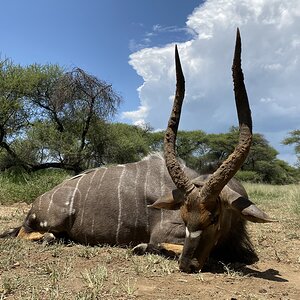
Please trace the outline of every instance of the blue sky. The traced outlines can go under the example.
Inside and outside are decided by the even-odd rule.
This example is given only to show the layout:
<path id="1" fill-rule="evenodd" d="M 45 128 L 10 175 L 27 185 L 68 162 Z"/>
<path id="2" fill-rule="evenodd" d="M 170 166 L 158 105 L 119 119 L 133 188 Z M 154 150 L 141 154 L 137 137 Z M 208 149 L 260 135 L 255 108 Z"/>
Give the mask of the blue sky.
<path id="1" fill-rule="evenodd" d="M 201 129 L 208 133 L 226 132 L 233 125 L 237 125 L 232 89 L 231 68 L 236 26 L 241 29 L 243 50 L 242 61 L 246 84 L 252 112 L 254 131 L 263 134 L 280 153 L 278 157 L 292 164 L 297 161 L 292 147 L 282 146 L 281 141 L 291 131 L 300 128 L 300 88 L 299 81 L 300 59 L 300 0 L 208 0 L 204 1 L 184 0 L 22 0 L 1 1 L 0 36 L 0 52 L 2 57 L 9 57 L 16 63 L 24 65 L 34 63 L 57 63 L 69 69 L 79 67 L 107 82 L 112 84 L 114 89 L 125 99 L 115 120 L 135 124 L 143 124 L 148 123 L 157 130 L 165 128 L 170 111 L 174 92 L 174 43 L 178 44 L 186 80 L 186 95 L 180 127 L 186 130 Z"/>
<path id="2" fill-rule="evenodd" d="M 11 0 L 9 1 L 1 1 L 0 36 L 0 52 L 2 57 L 7 56 L 15 62 L 24 65 L 34 63 L 57 63 L 67 68 L 80 67 L 87 71 L 112 84 L 115 89 L 123 96 L 124 100 L 120 110 L 132 110 L 138 106 L 139 98 L 136 90 L 142 83 L 142 79 L 128 63 L 130 53 L 145 47 L 158 46 L 175 41 L 180 42 L 187 39 L 188 33 L 179 29 L 185 27 L 186 18 L 201 1 L 189 0 L 89 0 Z"/>

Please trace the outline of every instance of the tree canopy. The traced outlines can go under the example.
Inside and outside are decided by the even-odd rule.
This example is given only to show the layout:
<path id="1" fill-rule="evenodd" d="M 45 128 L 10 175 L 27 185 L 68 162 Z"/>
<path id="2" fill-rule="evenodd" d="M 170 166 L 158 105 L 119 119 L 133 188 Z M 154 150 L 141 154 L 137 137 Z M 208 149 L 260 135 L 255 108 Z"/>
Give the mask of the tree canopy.
<path id="1" fill-rule="evenodd" d="M 295 130 L 290 132 L 288 137 L 287 137 L 283 140 L 283 144 L 288 145 L 294 145 L 295 152 L 297 156 L 298 162 L 298 167 L 300 167 L 300 130 Z"/>
<path id="2" fill-rule="evenodd" d="M 0 170 L 18 167 L 22 168 L 29 172 L 52 167 L 71 170 L 77 173 L 85 169 L 107 164 L 133 162 L 139 160 L 150 152 L 163 150 L 163 144 L 164 132 L 153 132 L 150 128 L 142 128 L 131 125 L 111 122 L 117 110 L 122 99 L 113 89 L 111 85 L 101 80 L 79 68 L 68 71 L 57 65 L 49 64 L 45 65 L 33 64 L 25 67 L 13 64 L 11 60 L 5 59 L 0 62 Z M 187 165 L 201 173 L 213 172 L 233 150 L 238 140 L 238 128 L 232 127 L 227 133 L 215 134 L 207 134 L 201 130 L 189 131 L 179 131 L 177 137 L 176 148 L 178 156 L 186 161 Z M 247 159 L 237 174 L 241 180 L 282 184 L 294 182 L 299 180 L 299 170 L 276 158 L 278 153 L 261 134 L 255 132 L 251 149 Z M 294 144 L 296 153 L 300 155 L 300 130 L 295 130 L 284 140 L 284 144 Z"/>
<path id="3" fill-rule="evenodd" d="M 9 60 L 4 60 L 0 65 L 0 108 L 1 112 L 0 119 L 0 146 L 2 150 L 0 154 L 0 164 L 2 169 L 18 164 L 27 170 L 36 170 L 51 167 L 56 167 L 73 170 L 78 172 L 88 167 L 87 161 L 92 156 L 89 137 L 92 131 L 99 130 L 99 126 L 105 126 L 105 122 L 114 116 L 122 98 L 112 90 L 112 86 L 77 68 L 68 73 L 58 65 L 40 65 L 36 64 L 24 67 L 14 64 Z"/>
<path id="4" fill-rule="evenodd" d="M 185 160 L 188 166 L 196 170 L 200 173 L 209 173 L 214 171 L 233 151 L 237 144 L 239 131 L 237 127 L 231 127 L 228 133 L 212 134 L 206 134 L 201 131 L 178 131 L 176 146 L 178 156 Z M 299 171 L 289 165 L 285 162 L 277 158 L 278 153 L 260 133 L 253 134 L 253 140 L 250 152 L 240 171 L 236 175 L 239 179 L 254 182 L 263 182 L 277 184 L 285 184 L 295 182 L 299 180 Z M 150 141 L 150 147 L 154 150 L 162 151 L 164 132 L 156 132 L 151 134 Z"/>

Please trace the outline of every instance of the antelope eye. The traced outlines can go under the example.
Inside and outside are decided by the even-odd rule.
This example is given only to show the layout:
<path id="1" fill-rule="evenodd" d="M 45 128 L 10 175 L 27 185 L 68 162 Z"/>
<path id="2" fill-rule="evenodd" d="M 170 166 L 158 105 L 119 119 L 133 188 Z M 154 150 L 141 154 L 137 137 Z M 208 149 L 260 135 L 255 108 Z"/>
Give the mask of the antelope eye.
<path id="1" fill-rule="evenodd" d="M 211 218 L 211 225 L 216 224 L 218 222 L 219 216 L 220 215 L 213 215 Z"/>

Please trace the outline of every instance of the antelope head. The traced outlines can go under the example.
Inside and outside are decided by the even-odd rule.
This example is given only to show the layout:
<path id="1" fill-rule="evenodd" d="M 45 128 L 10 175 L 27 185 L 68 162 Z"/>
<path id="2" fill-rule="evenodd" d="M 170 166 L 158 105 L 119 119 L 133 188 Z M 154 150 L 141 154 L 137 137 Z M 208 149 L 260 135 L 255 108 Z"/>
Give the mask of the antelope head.
<path id="1" fill-rule="evenodd" d="M 230 189 L 227 184 L 239 169 L 245 160 L 249 152 L 252 139 L 252 122 L 246 89 L 244 83 L 243 73 L 241 67 L 241 42 L 239 30 L 237 28 L 236 42 L 232 69 L 235 99 L 239 123 L 239 127 L 240 131 L 238 144 L 233 152 L 222 164 L 206 181 L 190 180 L 184 172 L 176 158 L 175 151 L 175 144 L 178 127 L 185 90 L 185 83 L 178 52 L 176 45 L 175 50 L 176 78 L 176 92 L 173 107 L 164 139 L 164 151 L 167 168 L 171 177 L 177 188 L 172 192 L 172 196 L 161 199 L 152 205 L 151 207 L 172 209 L 176 209 L 180 208 L 182 218 L 186 227 L 186 235 L 183 250 L 179 262 L 180 269 L 185 272 L 190 272 L 197 271 L 202 268 L 211 251 L 222 235 L 222 226 L 224 226 L 224 215 L 222 215 L 222 211 L 226 205 L 231 205 L 241 213 L 244 218 L 256 222 L 267 222 L 271 221 L 268 216 L 256 207 L 251 201 Z"/>

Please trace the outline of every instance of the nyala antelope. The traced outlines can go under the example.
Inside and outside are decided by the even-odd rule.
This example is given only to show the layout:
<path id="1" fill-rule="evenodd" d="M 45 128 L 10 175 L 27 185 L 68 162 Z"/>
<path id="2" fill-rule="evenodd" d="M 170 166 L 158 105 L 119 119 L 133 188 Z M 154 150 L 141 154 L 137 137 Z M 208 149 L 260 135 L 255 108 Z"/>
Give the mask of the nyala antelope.
<path id="1" fill-rule="evenodd" d="M 73 241 L 87 245 L 106 244 L 124 246 L 132 246 L 135 253 L 181 253 L 179 259 L 180 271 L 191 272 L 200 271 L 209 257 L 226 262 L 238 262 L 249 264 L 256 262 L 258 258 L 249 239 L 246 229 L 246 221 L 259 222 L 268 222 L 272 221 L 268 216 L 250 201 L 243 186 L 233 178 L 246 158 L 250 148 L 252 137 L 252 120 L 241 67 L 241 44 L 239 31 L 237 31 L 235 51 L 232 70 L 233 74 L 234 90 L 240 130 L 239 142 L 234 151 L 213 174 L 200 176 L 175 158 L 175 143 L 185 89 L 185 83 L 177 48 L 175 46 L 176 80 L 176 91 L 174 103 L 164 141 L 164 157 L 157 153 L 150 155 L 139 162 L 92 169 L 65 181 L 51 190 L 38 197 L 34 202 L 22 225 L 4 232 L 1 237 L 15 237 L 32 240 L 47 240 L 62 236 L 66 236 Z"/>

